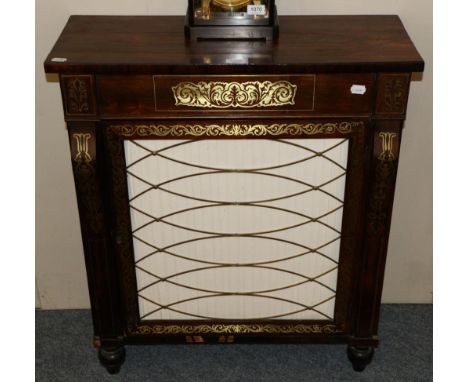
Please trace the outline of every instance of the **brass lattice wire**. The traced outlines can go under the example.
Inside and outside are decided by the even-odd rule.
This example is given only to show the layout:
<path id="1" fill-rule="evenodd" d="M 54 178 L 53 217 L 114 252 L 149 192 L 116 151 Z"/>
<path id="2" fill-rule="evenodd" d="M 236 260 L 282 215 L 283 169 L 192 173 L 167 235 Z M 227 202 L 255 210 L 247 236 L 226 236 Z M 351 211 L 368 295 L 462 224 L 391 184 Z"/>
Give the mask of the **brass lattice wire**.
<path id="1" fill-rule="evenodd" d="M 318 279 L 339 269 L 337 261 L 323 253 L 322 249 L 341 239 L 340 231 L 321 220 L 343 208 L 344 201 L 322 188 L 346 176 L 346 168 L 325 155 L 345 143 L 346 138 L 322 151 L 317 151 L 291 141 L 279 140 L 274 141 L 302 149 L 311 153 L 308 157 L 280 165 L 259 168 L 239 169 L 230 169 L 199 165 L 176 159 L 162 153 L 178 147 L 197 142 L 192 140 L 175 143 L 158 150 L 151 150 L 136 141 L 127 141 L 148 153 L 127 166 L 127 175 L 147 185 L 147 189 L 130 198 L 130 209 L 147 217 L 149 221 L 132 230 L 134 240 L 141 242 L 154 250 L 135 261 L 135 268 L 156 280 L 138 289 L 138 297 L 156 306 L 156 308 L 141 316 L 142 320 L 162 310 L 167 310 L 190 317 L 215 320 L 220 318 L 186 312 L 174 307 L 186 302 L 215 297 L 244 296 L 273 299 L 301 307 L 297 310 L 267 317 L 258 317 L 250 319 L 277 319 L 310 310 L 331 321 L 333 319 L 316 308 L 335 298 L 337 291 L 318 280 Z M 180 180 L 214 174 L 226 174 L 228 173 L 254 174 L 284 179 L 308 187 L 306 190 L 275 198 L 247 202 L 215 200 L 199 198 L 169 190 L 163 186 Z M 263 208 L 286 212 L 307 219 L 301 223 L 272 230 L 259 232 L 233 233 L 213 232 L 185 226 L 168 221 L 168 218 L 191 211 L 222 206 L 238 206 Z M 306 250 L 297 254 L 279 259 L 260 262 L 236 263 L 216 262 L 197 259 L 182 255 L 170 250 L 171 248 L 203 240 L 228 237 L 246 237 L 254 239 L 273 240 L 301 248 Z M 265 269 L 286 273 L 303 279 L 304 280 L 285 286 L 264 290 L 244 292 L 226 292 L 195 287 L 178 282 L 172 279 L 186 274 L 228 267 L 245 267 Z M 342 170 L 340 174 L 319 185 L 313 185 L 291 177 L 265 172 L 271 170 L 287 167 L 312 160 L 316 158 L 323 158 Z M 132 172 L 130 168 L 147 159 L 157 157 L 186 166 L 207 171 L 177 177 L 158 184 L 153 184 Z M 183 209 L 161 216 L 155 216 L 132 205 L 136 200 L 152 190 L 159 190 L 175 196 L 210 204 Z M 314 191 L 323 193 L 340 203 L 337 207 L 317 217 L 310 216 L 289 209 L 262 204 L 295 197 Z M 265 235 L 294 229 L 312 223 L 319 224 L 337 234 L 333 239 L 314 248 L 288 240 Z M 155 223 L 162 223 L 180 229 L 209 236 L 207 236 L 181 241 L 162 248 L 138 236 L 138 232 Z M 181 259 L 200 263 L 208 266 L 190 269 L 163 277 L 145 268 L 141 263 L 156 254 L 165 254 Z M 297 301 L 264 294 L 296 287 L 310 282 L 314 283 L 332 292 L 331 296 L 310 306 Z M 328 260 L 333 264 L 332 268 L 313 277 L 270 265 L 298 258 L 310 254 L 316 254 Z M 162 304 L 141 294 L 141 293 L 163 282 L 183 288 L 208 294 L 180 300 L 167 304 Z"/>

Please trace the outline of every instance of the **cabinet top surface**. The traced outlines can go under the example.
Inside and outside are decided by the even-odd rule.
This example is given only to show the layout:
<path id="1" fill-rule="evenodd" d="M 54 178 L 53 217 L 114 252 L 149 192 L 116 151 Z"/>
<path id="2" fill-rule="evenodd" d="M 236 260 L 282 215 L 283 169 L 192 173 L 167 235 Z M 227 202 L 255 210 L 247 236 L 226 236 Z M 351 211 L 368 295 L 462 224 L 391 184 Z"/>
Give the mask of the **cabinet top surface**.
<path id="1" fill-rule="evenodd" d="M 46 72 L 77 74 L 83 73 L 162 74 L 232 74 L 334 72 L 414 72 L 423 70 L 424 63 L 405 30 L 398 16 L 388 15 L 362 16 L 280 16 L 280 34 L 277 42 L 247 41 L 211 41 L 191 42 L 186 40 L 184 34 L 185 18 L 180 16 L 71 16 L 59 38 L 44 64 Z"/>

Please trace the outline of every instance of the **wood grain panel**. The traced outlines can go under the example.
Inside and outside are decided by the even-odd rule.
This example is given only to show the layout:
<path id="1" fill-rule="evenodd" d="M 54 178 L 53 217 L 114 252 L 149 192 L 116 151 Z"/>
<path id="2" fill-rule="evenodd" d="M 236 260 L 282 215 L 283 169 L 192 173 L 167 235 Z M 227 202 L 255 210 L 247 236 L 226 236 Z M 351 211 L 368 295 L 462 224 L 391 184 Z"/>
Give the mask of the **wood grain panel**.
<path id="1" fill-rule="evenodd" d="M 146 75 L 130 76 L 115 75 L 97 76 L 96 80 L 100 101 L 101 115 L 106 118 L 123 118 L 139 116 L 178 116 L 182 114 L 186 116 L 215 115 L 247 115 L 251 114 L 282 115 L 286 112 L 291 115 L 298 114 L 338 114 L 355 115 L 371 114 L 375 75 L 371 74 L 350 74 L 334 75 L 322 74 L 320 75 L 288 76 L 153 76 Z M 274 106 L 247 108 L 231 106 L 224 108 L 212 108 L 177 105 L 172 88 L 181 83 L 188 82 L 196 84 L 203 82 L 245 83 L 253 81 L 264 82 L 275 82 L 286 81 L 297 87 L 293 104 Z M 365 94 L 352 94 L 351 89 L 352 85 L 363 85 L 366 89 Z"/>
<path id="2" fill-rule="evenodd" d="M 196 44 L 187 43 L 183 34 L 185 18 L 178 16 L 71 16 L 64 30 L 45 63 L 46 72 L 68 73 L 177 74 L 262 74 L 273 73 L 293 74 L 327 72 L 341 73 L 360 72 L 400 72 L 423 71 L 424 63 L 405 30 L 398 16 L 392 15 L 360 16 L 279 16 L 280 36 L 277 44 L 265 44 L 260 50 L 253 43 L 223 42 Z M 232 52 L 242 59 L 233 63 Z M 66 58 L 67 62 L 53 62 L 57 58 Z"/>

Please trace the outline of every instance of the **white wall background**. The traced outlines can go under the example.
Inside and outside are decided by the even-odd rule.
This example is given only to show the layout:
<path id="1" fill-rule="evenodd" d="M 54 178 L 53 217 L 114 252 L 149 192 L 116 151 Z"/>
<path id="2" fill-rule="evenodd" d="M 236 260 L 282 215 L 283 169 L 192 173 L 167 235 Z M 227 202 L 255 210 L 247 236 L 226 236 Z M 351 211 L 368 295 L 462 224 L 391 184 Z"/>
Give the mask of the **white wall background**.
<path id="1" fill-rule="evenodd" d="M 36 272 L 38 295 L 36 305 L 46 309 L 89 308 L 89 302 L 79 224 L 65 125 L 63 119 L 59 86 L 56 77 L 44 75 L 42 64 L 71 14 L 181 15 L 185 13 L 187 0 L 80 0 L 36 0 L 36 246 Z M 388 303 L 432 303 L 432 0 L 277 0 L 279 14 L 398 14 L 426 63 L 425 74 L 412 84 L 407 121 L 405 126 L 389 250 L 383 300 Z"/>

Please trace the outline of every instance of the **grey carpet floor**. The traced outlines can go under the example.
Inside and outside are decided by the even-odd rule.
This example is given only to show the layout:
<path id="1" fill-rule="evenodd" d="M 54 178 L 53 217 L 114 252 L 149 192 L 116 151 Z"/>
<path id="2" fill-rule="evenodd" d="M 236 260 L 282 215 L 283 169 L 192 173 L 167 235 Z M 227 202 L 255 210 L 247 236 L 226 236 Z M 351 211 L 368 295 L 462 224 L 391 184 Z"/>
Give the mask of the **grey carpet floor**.
<path id="1" fill-rule="evenodd" d="M 178 381 L 292 381 L 296 382 L 303 381 L 432 381 L 432 305 L 383 305 L 380 329 L 381 342 L 372 362 L 362 374 L 354 372 L 346 356 L 346 347 L 342 345 L 223 345 L 191 346 L 187 345 L 127 346 L 127 358 L 119 375 L 111 376 L 99 364 L 95 350 L 92 346 L 92 328 L 90 312 L 86 310 L 36 311 L 36 381 L 43 381 Z"/>

